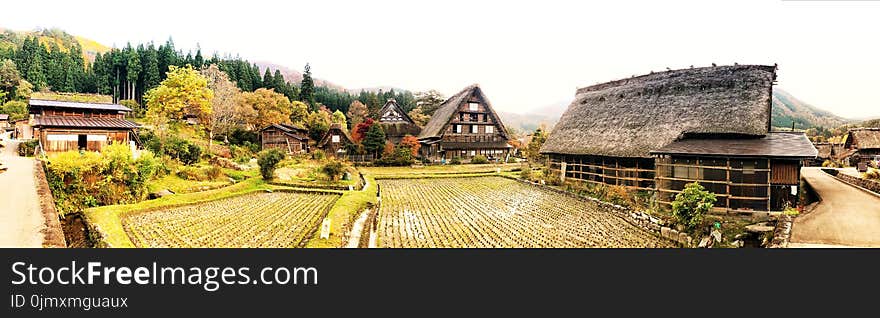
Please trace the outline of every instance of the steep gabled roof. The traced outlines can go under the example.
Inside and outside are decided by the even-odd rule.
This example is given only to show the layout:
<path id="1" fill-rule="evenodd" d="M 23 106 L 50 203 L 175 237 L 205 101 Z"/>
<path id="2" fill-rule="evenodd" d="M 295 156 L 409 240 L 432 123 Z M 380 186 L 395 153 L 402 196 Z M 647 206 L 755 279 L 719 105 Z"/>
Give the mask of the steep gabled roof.
<path id="1" fill-rule="evenodd" d="M 391 110 L 393 110 L 397 113 L 401 115 L 402 119 L 406 122 L 410 124 L 415 124 L 413 120 L 409 117 L 407 113 L 403 111 L 403 110 L 396 101 L 395 99 L 389 99 L 383 107 L 382 107 L 378 113 L 379 121 L 381 123 L 399 123 L 399 121 L 386 122 L 382 120 L 384 114 Z"/>
<path id="2" fill-rule="evenodd" d="M 541 149 L 542 154 L 585 154 L 626 157 L 650 157 L 650 151 L 659 149 L 689 134 L 763 136 L 769 132 L 772 85 L 776 79 L 775 66 L 749 65 L 735 65 L 674 70 L 619 80 L 578 89 L 575 99 L 560 119 Z"/>
<path id="3" fill-rule="evenodd" d="M 499 131 L 505 138 L 509 138 L 508 132 L 486 96 L 477 83 L 467 87 L 461 91 L 444 101 L 435 112 L 418 137 L 419 139 L 438 138 L 442 137 L 444 130 L 453 118 L 459 106 L 471 96 L 476 96 L 481 99 L 489 111 L 496 121 Z"/>
<path id="4" fill-rule="evenodd" d="M 346 131 L 342 129 L 340 124 L 332 124 L 329 129 L 317 144 L 317 147 L 321 148 L 325 146 L 330 140 L 331 135 L 336 134 L 343 136 L 348 143 L 352 144 L 354 143 L 351 138 Z"/>

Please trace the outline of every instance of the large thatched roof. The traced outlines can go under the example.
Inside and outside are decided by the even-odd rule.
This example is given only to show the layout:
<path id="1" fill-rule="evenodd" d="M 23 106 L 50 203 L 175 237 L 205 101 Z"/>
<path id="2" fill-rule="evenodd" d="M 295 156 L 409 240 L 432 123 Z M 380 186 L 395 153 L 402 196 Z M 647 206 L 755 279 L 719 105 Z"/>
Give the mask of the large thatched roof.
<path id="1" fill-rule="evenodd" d="M 880 149 L 880 128 L 858 128 L 854 129 L 850 129 L 847 143 L 856 145 L 860 149 Z"/>
<path id="2" fill-rule="evenodd" d="M 542 148 L 540 153 L 573 154 L 588 154 L 627 157 L 650 157 L 649 152 L 660 148 L 686 135 L 706 135 L 717 134 L 763 136 L 769 132 L 772 85 L 775 79 L 775 66 L 747 65 L 736 65 L 674 70 L 619 80 L 578 89 L 575 99 L 563 115 Z"/>
<path id="3" fill-rule="evenodd" d="M 506 138 L 509 138 L 508 132 L 486 96 L 478 84 L 473 84 L 452 96 L 442 103 L 440 107 L 436 110 L 429 121 L 422 130 L 417 139 L 441 138 L 445 129 L 462 103 L 467 101 L 471 96 L 475 96 L 482 101 L 495 121 L 497 127 L 500 134 Z"/>

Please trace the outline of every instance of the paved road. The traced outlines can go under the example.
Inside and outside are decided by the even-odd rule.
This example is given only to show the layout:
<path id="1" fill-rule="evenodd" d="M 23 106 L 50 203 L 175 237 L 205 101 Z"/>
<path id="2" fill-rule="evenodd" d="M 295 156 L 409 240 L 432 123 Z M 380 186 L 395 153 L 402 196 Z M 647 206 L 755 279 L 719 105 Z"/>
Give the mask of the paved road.
<path id="1" fill-rule="evenodd" d="M 823 172 L 818 168 L 803 168 L 802 173 L 803 177 L 810 183 L 822 199 L 812 212 L 796 218 L 792 230 L 791 247 L 813 247 L 819 245 L 836 245 L 870 247 L 880 247 L 880 197 L 874 196 L 839 181 Z"/>
<path id="2" fill-rule="evenodd" d="M 42 247 L 43 236 L 40 232 L 44 225 L 39 204 L 34 177 L 34 163 L 33 158 L 20 157 L 16 155 L 17 143 L 10 141 L 0 141 L 6 146 L 0 149 L 0 161 L 9 169 L 5 172 L 0 173 L 0 247 Z"/>

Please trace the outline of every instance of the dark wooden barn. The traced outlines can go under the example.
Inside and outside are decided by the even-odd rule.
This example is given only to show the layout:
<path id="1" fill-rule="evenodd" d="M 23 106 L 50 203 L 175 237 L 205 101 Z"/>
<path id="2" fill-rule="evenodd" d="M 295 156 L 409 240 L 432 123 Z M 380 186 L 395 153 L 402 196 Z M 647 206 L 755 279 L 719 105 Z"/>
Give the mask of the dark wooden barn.
<path id="1" fill-rule="evenodd" d="M 263 150 L 274 148 L 280 149 L 285 152 L 292 155 L 309 153 L 309 145 L 308 130 L 300 126 L 283 124 L 274 124 L 260 130 L 261 145 Z"/>
<path id="2" fill-rule="evenodd" d="M 317 148 L 321 149 L 328 155 L 340 158 L 347 158 L 349 155 L 347 150 L 348 146 L 354 143 L 348 133 L 344 130 L 340 124 L 332 124 L 328 131 L 317 144 Z"/>
<path id="3" fill-rule="evenodd" d="M 850 165 L 857 167 L 863 172 L 870 161 L 875 161 L 880 160 L 880 128 L 855 128 L 848 131 L 844 144 L 844 148 L 848 157 Z"/>

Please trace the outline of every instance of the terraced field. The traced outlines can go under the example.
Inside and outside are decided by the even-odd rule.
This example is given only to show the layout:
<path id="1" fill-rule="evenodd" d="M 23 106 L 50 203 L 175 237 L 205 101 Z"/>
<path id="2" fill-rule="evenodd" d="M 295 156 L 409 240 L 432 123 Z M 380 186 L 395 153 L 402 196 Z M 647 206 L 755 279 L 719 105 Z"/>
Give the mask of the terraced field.
<path id="1" fill-rule="evenodd" d="M 313 232 L 319 226 L 324 215 L 339 196 L 330 194 L 310 194 L 277 192 L 253 194 L 199 204 L 150 212 L 141 213 L 122 218 L 123 228 L 137 247 L 298 247 L 303 245 Z"/>
<path id="2" fill-rule="evenodd" d="M 596 204 L 499 177 L 381 180 L 381 207 L 378 234 L 381 247 L 471 247 L 475 248 L 504 247 L 526 247 L 530 248 L 561 247 L 674 247 L 670 243 L 598 208 Z"/>

